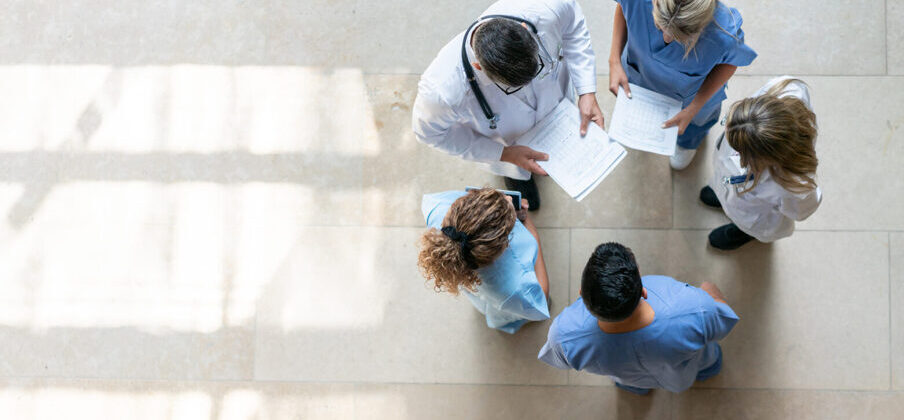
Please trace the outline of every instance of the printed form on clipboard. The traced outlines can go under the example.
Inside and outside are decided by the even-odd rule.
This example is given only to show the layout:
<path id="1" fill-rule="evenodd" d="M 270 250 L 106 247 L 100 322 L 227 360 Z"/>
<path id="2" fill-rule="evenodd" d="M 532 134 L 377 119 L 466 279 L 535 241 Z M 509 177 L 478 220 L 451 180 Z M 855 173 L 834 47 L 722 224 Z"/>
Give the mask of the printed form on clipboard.
<path id="1" fill-rule="evenodd" d="M 673 155 L 676 150 L 678 127 L 661 128 L 663 123 L 680 112 L 682 103 L 677 100 L 633 84 L 629 84 L 633 98 L 628 98 L 620 86 L 609 130 L 609 136 L 623 145 L 633 149 L 669 156 Z"/>
<path id="2" fill-rule="evenodd" d="M 622 146 L 610 139 L 606 132 L 594 123 L 590 123 L 586 135 L 581 138 L 579 109 L 567 99 L 563 99 L 552 111 L 530 130 L 518 139 L 517 144 L 526 146 L 549 155 L 549 160 L 537 162 L 559 186 L 579 202 L 598 186 L 626 156 L 627 152 Z"/>

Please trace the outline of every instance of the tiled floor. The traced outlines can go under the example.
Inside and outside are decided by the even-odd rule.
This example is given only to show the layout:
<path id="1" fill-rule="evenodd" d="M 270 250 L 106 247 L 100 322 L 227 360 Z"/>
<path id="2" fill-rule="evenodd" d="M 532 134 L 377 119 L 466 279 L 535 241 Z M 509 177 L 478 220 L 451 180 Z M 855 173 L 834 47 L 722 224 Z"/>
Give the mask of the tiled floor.
<path id="1" fill-rule="evenodd" d="M 405 418 L 892 419 L 904 412 L 904 288 L 904 30 L 904 1 L 728 2 L 743 12 L 748 41 L 761 55 L 730 82 L 729 101 L 748 95 L 773 75 L 792 73 L 809 82 L 819 122 L 819 177 L 826 196 L 821 209 L 794 236 L 771 245 L 753 244 L 728 255 L 705 247 L 706 232 L 727 220 L 694 200 L 711 171 L 707 150 L 687 171 L 671 173 L 666 158 L 633 152 L 589 198 L 577 204 L 548 179 L 541 180 L 545 208 L 537 214 L 556 314 L 576 297 L 579 272 L 592 246 L 604 240 L 619 240 L 635 249 L 643 273 L 667 274 L 696 285 L 707 279 L 721 286 L 743 320 L 724 342 L 725 367 L 721 375 L 679 395 L 658 391 L 645 398 L 624 394 L 604 378 L 554 370 L 534 360 L 549 323 L 530 324 L 513 337 L 488 329 L 465 299 L 435 294 L 418 274 L 415 264 L 418 237 L 423 230 L 419 204 L 421 194 L 471 185 L 499 185 L 498 179 L 415 142 L 409 126 L 418 76 L 439 49 L 490 2 L 360 2 L 347 0 L 200 2 L 78 0 L 66 2 L 4 2 L 0 24 L 0 168 L 0 419 L 280 419 Z M 613 1 L 581 1 L 599 58 L 600 90 L 605 86 Z M 598 95 L 607 118 L 615 102 L 607 92 Z"/>

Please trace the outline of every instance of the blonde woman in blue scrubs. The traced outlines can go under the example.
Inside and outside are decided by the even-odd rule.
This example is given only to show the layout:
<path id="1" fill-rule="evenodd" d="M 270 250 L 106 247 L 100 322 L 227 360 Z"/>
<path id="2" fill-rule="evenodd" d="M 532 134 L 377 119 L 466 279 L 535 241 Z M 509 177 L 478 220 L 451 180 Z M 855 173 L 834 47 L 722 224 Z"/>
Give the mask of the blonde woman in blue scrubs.
<path id="1" fill-rule="evenodd" d="M 739 66 L 747 66 L 758 56 L 744 41 L 744 34 L 741 29 L 742 19 L 739 12 L 714 0 L 615 0 L 618 4 L 614 16 L 612 44 L 609 62 L 610 89 L 616 96 L 620 85 L 630 98 L 629 82 L 682 101 L 683 109 L 662 126 L 667 127 L 677 126 L 679 135 L 676 152 L 670 159 L 671 167 L 676 170 L 684 169 L 689 165 L 709 129 L 718 121 L 721 102 L 726 98 L 725 85 Z"/>
<path id="2" fill-rule="evenodd" d="M 449 191 L 424 195 L 422 209 L 429 230 L 422 235 L 418 265 L 423 276 L 433 283 L 436 291 L 457 295 L 462 291 L 476 309 L 485 315 L 487 326 L 512 334 L 528 322 L 549 319 L 548 296 L 548 279 L 537 230 L 527 212 L 527 200 L 522 200 L 522 210 L 516 211 L 509 197 L 494 189 L 485 188 L 471 191 Z"/>

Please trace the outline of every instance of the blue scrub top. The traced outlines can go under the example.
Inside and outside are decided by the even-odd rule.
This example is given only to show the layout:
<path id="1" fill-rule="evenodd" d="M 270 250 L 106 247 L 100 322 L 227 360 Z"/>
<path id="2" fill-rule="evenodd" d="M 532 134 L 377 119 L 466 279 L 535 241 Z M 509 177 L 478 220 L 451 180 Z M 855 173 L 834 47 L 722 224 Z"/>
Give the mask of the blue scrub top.
<path id="1" fill-rule="evenodd" d="M 738 321 L 738 317 L 728 305 L 715 301 L 703 290 L 664 276 L 645 276 L 641 279 L 648 293 L 647 301 L 655 311 L 654 321 L 646 327 L 626 333 L 610 334 L 600 330 L 596 318 L 591 315 L 580 298 L 560 314 L 550 327 L 547 342 L 540 351 L 538 359 L 556 368 L 583 370 L 592 373 L 609 376 L 618 383 L 639 388 L 663 388 L 672 392 L 680 392 L 690 387 L 698 376 L 708 376 L 709 368 L 720 369 L 721 349 L 716 342 L 726 336 Z"/>
<path id="2" fill-rule="evenodd" d="M 478 269 L 478 275 L 481 281 L 476 294 L 462 290 L 476 309 L 485 315 L 487 326 L 512 334 L 528 321 L 539 321 L 549 319 L 548 307 L 544 293 L 537 280 L 534 269 L 538 251 L 538 245 L 533 235 L 517 220 L 509 238 L 509 246 L 491 265 Z M 424 195 L 422 201 L 422 210 L 428 228 L 441 229 L 444 217 L 454 201 L 467 194 L 463 191 L 448 191 Z"/>
<path id="3" fill-rule="evenodd" d="M 652 16 L 653 9 L 652 0 L 615 0 L 621 5 L 627 25 L 627 41 L 621 57 L 622 64 L 630 82 L 682 101 L 684 108 L 689 105 L 712 69 L 719 64 L 729 64 L 741 67 L 751 64 L 757 55 L 744 41 L 741 15 L 737 10 L 719 3 L 716 8 L 713 21 L 705 28 L 693 50 L 684 59 L 684 46 L 675 41 L 665 44 L 661 32 L 656 26 Z M 704 106 L 693 120 L 693 124 L 703 125 L 713 112 L 717 111 L 726 96 L 724 84 Z"/>

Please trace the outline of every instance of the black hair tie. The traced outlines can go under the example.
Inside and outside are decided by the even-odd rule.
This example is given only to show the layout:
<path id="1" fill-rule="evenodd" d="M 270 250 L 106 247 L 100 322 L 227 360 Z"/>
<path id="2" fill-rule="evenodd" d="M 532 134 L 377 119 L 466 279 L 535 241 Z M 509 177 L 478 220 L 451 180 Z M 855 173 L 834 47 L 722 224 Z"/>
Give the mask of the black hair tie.
<path id="1" fill-rule="evenodd" d="M 456 229 L 452 226 L 446 226 L 441 229 L 442 233 L 454 241 L 459 243 L 462 258 L 470 269 L 475 270 L 478 268 L 476 262 L 475 262 L 471 253 L 471 245 L 468 240 L 469 238 L 467 234 Z"/>

